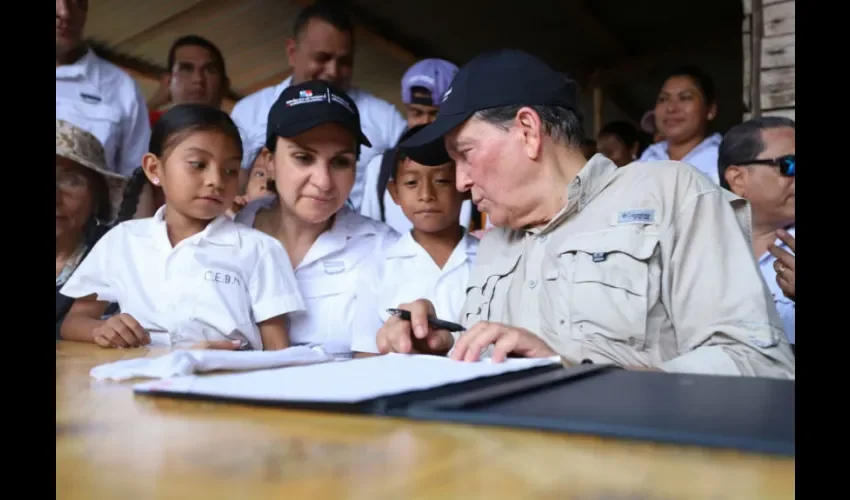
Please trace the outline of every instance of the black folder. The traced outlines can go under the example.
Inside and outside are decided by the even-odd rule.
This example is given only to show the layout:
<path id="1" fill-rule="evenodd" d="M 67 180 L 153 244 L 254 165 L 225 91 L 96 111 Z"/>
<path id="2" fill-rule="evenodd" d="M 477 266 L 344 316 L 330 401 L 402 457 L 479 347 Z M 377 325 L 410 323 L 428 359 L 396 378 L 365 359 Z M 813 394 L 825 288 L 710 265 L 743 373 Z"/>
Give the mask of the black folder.
<path id="1" fill-rule="evenodd" d="M 486 387 L 458 394 L 413 402 L 405 408 L 404 415 L 409 418 L 525 428 L 710 447 L 791 456 L 795 456 L 795 382 L 791 380 L 633 371 L 610 367 L 604 367 L 576 380 L 571 379 L 568 369 L 536 374 L 501 386 Z"/>
<path id="2" fill-rule="evenodd" d="M 262 400 L 238 397 L 209 396 L 178 391 L 147 392 L 151 395 L 242 403 L 311 410 L 372 415 L 585 434 L 688 445 L 737 449 L 743 451 L 794 456 L 795 452 L 795 382 L 791 380 L 633 371 L 610 365 L 582 365 L 568 368 L 553 364 L 426 389 L 347 403 L 335 402 Z"/>

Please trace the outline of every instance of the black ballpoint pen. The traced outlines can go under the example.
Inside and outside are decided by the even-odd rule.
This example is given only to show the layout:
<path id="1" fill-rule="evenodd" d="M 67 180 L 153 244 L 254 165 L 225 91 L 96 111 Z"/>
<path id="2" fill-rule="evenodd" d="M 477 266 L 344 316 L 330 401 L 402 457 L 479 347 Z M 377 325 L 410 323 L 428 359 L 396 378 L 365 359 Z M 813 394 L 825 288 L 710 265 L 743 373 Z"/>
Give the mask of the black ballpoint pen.
<path id="1" fill-rule="evenodd" d="M 451 332 L 458 332 L 466 330 L 463 326 L 452 322 L 441 320 L 431 316 L 428 316 L 428 321 L 431 326 L 437 329 L 442 329 Z M 403 320 L 410 321 L 410 312 L 406 310 L 390 308 L 386 311 L 398 317 Z"/>

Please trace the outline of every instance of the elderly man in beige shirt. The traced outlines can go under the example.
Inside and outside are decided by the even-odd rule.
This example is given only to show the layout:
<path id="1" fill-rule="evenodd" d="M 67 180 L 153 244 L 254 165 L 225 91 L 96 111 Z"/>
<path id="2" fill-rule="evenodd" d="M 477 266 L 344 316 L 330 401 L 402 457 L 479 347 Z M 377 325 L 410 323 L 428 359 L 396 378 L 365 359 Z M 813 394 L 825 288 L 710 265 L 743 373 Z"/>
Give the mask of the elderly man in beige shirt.
<path id="1" fill-rule="evenodd" d="M 587 162 L 580 150 L 581 124 L 576 109 L 575 85 L 534 56 L 511 50 L 482 54 L 459 71 L 445 97 L 436 121 L 401 145 L 414 160 L 428 165 L 445 162 L 446 151 L 457 164 L 457 184 L 498 227 L 487 234 L 480 244 L 477 262 L 469 280 L 462 321 L 468 330 L 455 339 L 448 331 L 431 328 L 426 318 L 435 311 L 427 299 L 399 306 L 412 312 L 410 322 L 392 316 L 377 333 L 379 351 L 447 353 L 455 359 L 476 360 L 488 349 L 496 362 L 509 355 L 529 357 L 560 355 L 566 363 L 612 363 L 629 368 L 679 372 L 795 378 L 794 359 L 750 247 L 748 207 L 687 164 L 671 161 L 635 163 L 621 169 L 599 154 Z"/>

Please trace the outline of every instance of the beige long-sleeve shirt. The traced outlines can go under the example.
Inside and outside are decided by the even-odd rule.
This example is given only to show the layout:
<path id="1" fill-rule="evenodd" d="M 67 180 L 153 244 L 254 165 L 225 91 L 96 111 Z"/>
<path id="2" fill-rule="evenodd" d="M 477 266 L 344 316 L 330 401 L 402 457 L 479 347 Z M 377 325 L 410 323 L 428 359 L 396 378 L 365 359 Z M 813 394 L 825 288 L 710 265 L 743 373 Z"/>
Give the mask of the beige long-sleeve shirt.
<path id="1" fill-rule="evenodd" d="M 620 169 L 602 155 L 595 155 L 568 186 L 568 203 L 547 226 L 531 230 L 493 229 L 480 242 L 478 259 L 469 281 L 462 320 L 467 328 L 482 320 L 522 327 L 536 334 L 569 362 L 576 363 L 586 359 L 601 363 L 660 368 L 664 371 L 795 378 L 795 361 L 751 248 L 749 208 L 745 201 L 718 187 L 694 168 L 681 162 L 667 161 L 635 163 Z"/>

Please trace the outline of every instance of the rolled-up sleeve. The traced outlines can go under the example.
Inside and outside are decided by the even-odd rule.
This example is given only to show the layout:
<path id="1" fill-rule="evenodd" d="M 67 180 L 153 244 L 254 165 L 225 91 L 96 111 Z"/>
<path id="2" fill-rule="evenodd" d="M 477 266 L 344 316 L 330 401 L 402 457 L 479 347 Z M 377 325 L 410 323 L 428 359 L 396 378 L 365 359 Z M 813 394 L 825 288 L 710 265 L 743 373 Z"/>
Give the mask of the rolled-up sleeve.
<path id="1" fill-rule="evenodd" d="M 794 360 L 769 291 L 760 272 L 749 240 L 740 226 L 741 217 L 736 215 L 735 210 L 750 210 L 746 204 L 740 204 L 734 209 L 720 190 L 707 190 L 685 201 L 671 223 L 668 261 L 664 281 L 668 291 L 665 298 L 674 327 L 679 356 L 662 364 L 660 368 L 666 371 L 790 378 L 795 378 Z"/>

